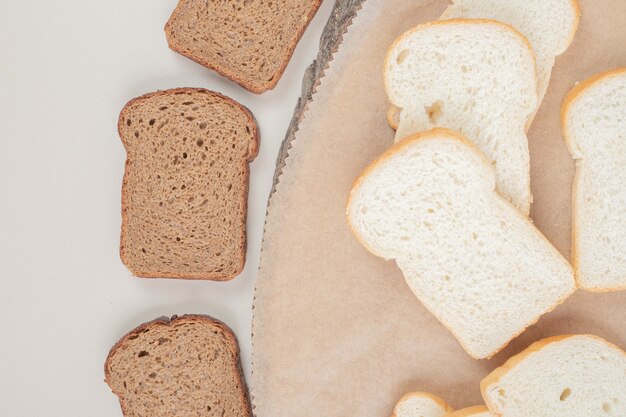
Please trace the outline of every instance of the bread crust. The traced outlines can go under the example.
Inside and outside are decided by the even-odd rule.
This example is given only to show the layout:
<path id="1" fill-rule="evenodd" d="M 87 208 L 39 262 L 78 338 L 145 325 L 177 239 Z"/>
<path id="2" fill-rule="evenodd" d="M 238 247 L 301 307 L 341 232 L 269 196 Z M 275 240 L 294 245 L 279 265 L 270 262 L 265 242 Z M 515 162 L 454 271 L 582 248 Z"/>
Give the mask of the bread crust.
<path id="1" fill-rule="evenodd" d="M 572 32 L 571 33 L 569 38 L 569 42 L 566 44 L 568 49 L 571 44 L 576 34 L 579 26 L 580 20 L 580 18 L 582 15 L 580 7 L 578 0 L 571 0 L 571 3 L 574 11 L 575 17 L 575 19 Z M 564 52 L 562 50 L 561 54 Z"/>
<path id="2" fill-rule="evenodd" d="M 322 0 L 311 0 L 312 7 L 308 14 L 303 19 L 303 24 L 296 33 L 285 54 L 280 66 L 273 76 L 270 81 L 263 84 L 256 84 L 251 81 L 238 76 L 235 71 L 228 67 L 219 66 L 204 58 L 185 53 L 183 46 L 175 41 L 171 36 L 171 28 L 175 20 L 179 18 L 179 14 L 183 4 L 186 0 L 180 0 L 169 19 L 164 28 L 169 48 L 175 52 L 180 54 L 205 67 L 212 70 L 234 82 L 249 91 L 256 94 L 260 94 L 274 88 L 282 76 L 293 54 L 296 47 L 311 21 L 321 5 Z"/>
<path id="3" fill-rule="evenodd" d="M 387 121 L 389 125 L 393 130 L 397 130 L 398 126 L 397 119 L 398 115 L 401 110 L 400 108 L 390 103 L 387 113 L 386 112 Z"/>
<path id="4" fill-rule="evenodd" d="M 452 130 L 443 128 L 436 128 L 429 130 L 420 132 L 412 135 L 396 143 L 392 146 L 373 162 L 369 165 L 364 170 L 354 183 L 348 197 L 346 212 L 347 221 L 352 233 L 361 244 L 372 254 L 379 256 L 364 240 L 353 226 L 349 209 L 354 194 L 356 190 L 367 176 L 383 162 L 405 148 L 417 142 L 444 136 L 449 139 L 457 140 L 466 145 L 484 162 L 486 169 L 491 171 L 494 179 L 492 191 L 496 197 L 510 206 L 517 217 L 536 230 L 531 220 L 516 209 L 503 197 L 495 190 L 495 173 L 493 167 L 475 144 L 460 134 Z M 558 300 L 548 309 L 523 328 L 490 354 L 484 357 L 480 357 L 470 353 L 468 346 L 461 341 L 457 335 L 443 318 L 429 308 L 423 302 L 422 305 L 442 323 L 446 329 L 452 333 L 467 353 L 474 359 L 489 359 L 504 348 L 513 340 L 521 334 L 529 327 L 533 325 L 543 316 L 552 311 L 561 304 L 575 292 L 576 289 L 574 285 L 571 290 Z M 547 244 L 552 245 L 543 234 L 537 233 Z M 564 262 L 571 267 L 567 260 L 563 259 Z"/>
<path id="5" fill-rule="evenodd" d="M 481 406 L 475 406 L 462 409 L 451 413 L 444 417 L 471 417 L 481 413 L 485 413 L 490 412 L 488 408 L 483 405 L 479 405 Z"/>
<path id="6" fill-rule="evenodd" d="M 237 363 L 237 371 L 240 381 L 242 403 L 247 404 L 247 408 L 244 412 L 248 417 L 252 416 L 249 396 L 245 379 L 241 365 L 240 355 L 237 338 L 232 330 L 224 323 L 208 315 L 192 314 L 186 314 L 182 316 L 174 315 L 170 318 L 163 316 L 140 325 L 123 336 L 110 350 L 105 361 L 104 367 L 105 381 L 112 391 L 119 399 L 120 405 L 124 416 L 129 416 L 128 410 L 124 401 L 123 393 L 116 392 L 111 381 L 110 362 L 113 357 L 119 348 L 130 341 L 129 337 L 140 334 L 146 329 L 157 326 L 166 326 L 170 327 L 182 323 L 196 322 L 209 324 L 222 330 L 228 341 L 228 345 Z"/>
<path id="7" fill-rule="evenodd" d="M 400 403 L 410 398 L 416 397 L 420 397 L 427 398 L 435 402 L 445 409 L 446 413 L 450 413 L 455 410 L 450 406 L 441 398 L 433 394 L 426 392 L 421 392 L 417 391 L 415 392 L 410 392 L 404 395 L 400 398 L 396 404 L 392 413 L 391 417 L 397 417 L 398 410 Z"/>
<path id="8" fill-rule="evenodd" d="M 578 185 L 582 169 L 581 165 L 583 158 L 572 139 L 567 122 L 570 108 L 583 93 L 598 84 L 614 76 L 618 76 L 626 74 L 626 67 L 619 67 L 595 75 L 575 85 L 567 94 L 562 104 L 560 114 L 562 134 L 567 148 L 570 154 L 575 161 L 576 166 L 572 189 L 572 193 L 571 202 L 572 206 L 571 243 L 571 262 L 573 266 L 577 285 L 580 288 L 590 292 L 601 293 L 626 290 L 626 285 L 614 287 L 594 287 L 586 286 L 580 282 L 579 272 L 579 256 L 577 248 L 578 235 L 579 231 L 577 223 L 577 201 Z"/>
<path id="9" fill-rule="evenodd" d="M 626 356 L 626 354 L 617 346 L 597 336 L 585 334 L 582 335 L 572 334 L 563 335 L 548 337 L 533 343 L 527 348 L 518 354 L 511 357 L 502 365 L 495 369 L 480 382 L 480 386 L 481 394 L 490 411 L 495 413 L 499 412 L 498 407 L 490 401 L 487 391 L 489 387 L 496 384 L 513 369 L 527 358 L 551 344 L 561 342 L 570 338 L 577 338 L 581 337 L 595 340 L 603 343 L 609 347 L 619 351 Z"/>
<path id="10" fill-rule="evenodd" d="M 125 209 L 128 204 L 127 199 L 127 193 L 129 171 L 128 167 L 130 163 L 128 146 L 122 133 L 122 128 L 127 111 L 137 102 L 156 96 L 164 96 L 184 92 L 199 92 L 215 96 L 237 107 L 245 114 L 252 132 L 253 139 L 249 144 L 247 157 L 242 162 L 245 172 L 244 191 L 241 195 L 242 199 L 240 202 L 244 208 L 241 221 L 245 226 L 247 218 L 247 202 L 249 190 L 249 163 L 258 155 L 260 140 L 258 126 L 253 114 L 248 108 L 232 99 L 217 92 L 200 88 L 177 88 L 166 90 L 161 90 L 145 94 L 132 99 L 121 110 L 118 120 L 118 134 L 127 152 L 127 156 L 122 184 L 121 209 L 122 220 L 120 242 L 120 257 L 125 266 L 129 269 L 134 276 L 141 278 L 167 278 L 195 280 L 229 281 L 239 275 L 245 266 L 247 239 L 245 227 L 241 230 L 243 242 L 241 257 L 241 263 L 232 274 L 194 274 L 174 273 L 164 276 L 157 271 L 148 270 L 144 271 L 133 269 L 132 263 L 127 260 L 123 246 L 127 233 L 128 216 Z"/>

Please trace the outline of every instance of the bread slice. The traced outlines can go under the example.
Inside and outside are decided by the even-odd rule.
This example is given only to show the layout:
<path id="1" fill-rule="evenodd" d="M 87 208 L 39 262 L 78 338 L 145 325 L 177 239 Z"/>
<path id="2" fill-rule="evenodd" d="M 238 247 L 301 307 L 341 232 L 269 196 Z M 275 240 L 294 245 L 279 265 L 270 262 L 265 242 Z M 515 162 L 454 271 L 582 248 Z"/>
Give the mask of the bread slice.
<path id="1" fill-rule="evenodd" d="M 412 392 L 404 395 L 398 402 L 391 417 L 444 417 L 454 410 L 440 398 L 432 394 L 424 392 Z"/>
<path id="2" fill-rule="evenodd" d="M 506 23 L 515 28 L 528 39 L 534 50 L 536 59 L 538 101 L 537 108 L 543 99 L 548 86 L 555 57 L 565 52 L 571 43 L 578 27 L 580 11 L 576 0 L 549 0 L 539 1 L 517 0 L 453 0 L 451 5 L 444 11 L 439 20 L 462 18 L 492 19 Z M 393 106 L 389 110 L 388 121 L 395 130 L 399 124 L 397 107 Z M 534 115 L 528 120 L 533 121 Z"/>
<path id="3" fill-rule="evenodd" d="M 225 324 L 206 316 L 188 315 L 180 317 L 163 318 L 141 325 L 123 337 L 111 350 L 105 362 L 105 381 L 119 398 L 124 417 L 164 416 L 171 417 L 205 416 L 210 417 L 248 417 L 252 415 L 244 378 L 241 371 L 237 341 L 233 333 Z"/>
<path id="4" fill-rule="evenodd" d="M 626 290 L 626 94 L 626 67 L 613 70 L 594 77 L 576 86 L 566 98 L 562 110 L 563 134 L 570 153 L 576 161 L 576 173 L 573 190 L 572 258 L 579 287 L 592 291 Z"/>
<path id="5" fill-rule="evenodd" d="M 126 167 L 122 190 L 122 226 L 120 251 L 122 260 L 133 274 L 142 277 L 158 277 L 221 280 L 228 280 L 239 274 L 245 263 L 246 239 L 246 219 L 249 169 L 248 164 L 258 153 L 257 126 L 251 113 L 238 103 L 217 93 L 200 89 L 174 89 L 145 95 L 130 101 L 121 112 L 118 125 L 120 136 L 127 153 Z"/>
<path id="6" fill-rule="evenodd" d="M 168 43 L 171 49 L 228 78 L 250 91 L 258 94 L 275 87 L 286 67 L 299 40 L 321 4 L 321 0 L 279 0 L 268 2 L 241 0 L 219 1 L 195 0 L 180 0 L 165 27 L 165 31 Z"/>
<path id="7" fill-rule="evenodd" d="M 400 124 L 396 133 L 396 142 L 413 133 L 436 127 L 445 127 L 459 132 L 475 143 L 491 163 L 495 165 L 498 191 L 524 214 L 528 214 L 531 202 L 529 154 L 525 126 L 537 103 L 534 56 L 527 39 L 510 26 L 495 21 L 485 20 L 457 19 L 424 24 L 404 33 L 389 49 L 384 67 L 385 85 L 390 102 L 401 109 Z"/>
<path id="8" fill-rule="evenodd" d="M 475 407 L 470 407 L 459 410 L 445 416 L 446 417 L 500 417 L 495 414 L 490 412 L 486 406 L 473 406 Z"/>
<path id="9" fill-rule="evenodd" d="M 523 352 L 511 358 L 501 367 L 496 369 L 481 382 L 481 390 L 484 398 L 491 411 L 506 417 L 589 417 L 626 416 L 626 355 L 621 349 L 595 336 L 583 335 L 567 335 L 548 338 L 533 344 Z"/>
<path id="10" fill-rule="evenodd" d="M 537 108 L 546 93 L 556 56 L 565 52 L 571 43 L 578 27 L 580 13 L 577 0 L 543 0 L 539 1 L 519 0 L 452 0 L 452 4 L 445 10 L 440 19 L 473 18 L 494 19 L 510 25 L 516 29 L 527 38 L 534 50 L 536 62 L 538 103 Z"/>
<path id="11" fill-rule="evenodd" d="M 395 260 L 413 293 L 455 336 L 473 358 L 489 358 L 541 316 L 566 299 L 575 289 L 571 266 L 534 226 L 531 221 L 508 203 L 496 192 L 494 171 L 476 147 L 457 133 L 444 129 L 435 129 L 414 135 L 396 144 L 368 167 L 356 182 L 350 194 L 347 210 L 348 220 L 357 238 L 376 256 Z"/>

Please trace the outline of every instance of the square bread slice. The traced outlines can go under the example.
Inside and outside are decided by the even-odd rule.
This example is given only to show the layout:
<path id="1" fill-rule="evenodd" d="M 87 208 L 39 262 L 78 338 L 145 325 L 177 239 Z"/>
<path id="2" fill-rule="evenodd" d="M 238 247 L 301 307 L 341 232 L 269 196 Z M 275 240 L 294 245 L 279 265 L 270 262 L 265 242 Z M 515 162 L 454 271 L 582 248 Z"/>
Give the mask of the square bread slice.
<path id="1" fill-rule="evenodd" d="M 252 414 L 245 382 L 241 369 L 238 344 L 235 336 L 226 325 L 207 316 L 195 315 L 186 315 L 181 317 L 163 318 L 141 325 L 123 337 L 110 351 L 105 363 L 105 381 L 119 398 L 124 417 L 184 417 L 195 416 L 218 417 L 250 417 Z"/>
<path id="2" fill-rule="evenodd" d="M 538 100 L 537 109 L 541 103 L 548 87 L 556 56 L 562 54 L 570 45 L 578 27 L 580 11 L 576 0 L 453 0 L 451 4 L 438 19 L 443 20 L 462 18 L 481 19 L 493 19 L 510 25 L 516 29 L 528 39 L 534 50 L 536 59 Z M 392 106 L 387 117 L 392 128 L 397 129 L 399 112 L 397 107 Z M 531 116 L 530 121 L 535 118 Z"/>
<path id="3" fill-rule="evenodd" d="M 393 413 L 391 417 L 444 417 L 454 410 L 440 398 L 432 394 L 424 392 L 412 392 L 406 394 L 399 400 L 394 408 Z"/>
<path id="4" fill-rule="evenodd" d="M 564 335 L 545 339 L 535 343 L 519 354 L 511 358 L 501 367 L 496 369 L 481 382 L 481 392 L 486 403 L 491 411 L 504 417 L 626 417 L 626 355 L 621 349 L 596 336 L 584 335 Z"/>
<path id="5" fill-rule="evenodd" d="M 356 182 L 350 194 L 347 210 L 349 224 L 359 241 L 375 255 L 396 261 L 413 293 L 453 334 L 473 358 L 490 358 L 525 329 L 566 299 L 575 289 L 572 267 L 535 227 L 530 220 L 502 198 L 495 190 L 494 170 L 475 146 L 457 133 L 444 129 L 433 129 L 412 136 L 396 144 L 368 167 Z"/>
<path id="6" fill-rule="evenodd" d="M 579 287 L 595 292 L 626 290 L 626 68 L 619 68 L 596 76 L 579 84 L 566 97 L 562 110 L 562 121 L 563 135 L 571 155 L 576 161 L 576 174 L 573 187 L 572 205 L 573 209 L 572 248 L 572 260 Z"/>
<path id="7" fill-rule="evenodd" d="M 409 135 L 436 127 L 448 128 L 460 133 L 474 143 L 495 167 L 498 192 L 522 212 L 528 216 L 531 202 L 530 181 L 530 160 L 525 127 L 536 106 L 537 100 L 534 53 L 527 39 L 509 25 L 492 20 L 456 19 L 424 24 L 410 30 L 397 39 L 389 49 L 384 66 L 385 87 L 390 103 L 401 109 L 400 124 L 396 133 L 396 143 Z"/>
<path id="8" fill-rule="evenodd" d="M 250 91 L 258 94 L 275 87 L 286 67 L 299 40 L 321 4 L 321 0 L 279 0 L 266 2 L 243 0 L 180 0 L 165 27 L 165 31 L 168 43 L 171 49 L 228 78 Z"/>
<path id="9" fill-rule="evenodd" d="M 232 100 L 217 93 L 201 89 L 183 88 L 152 93 L 131 100 L 121 111 L 118 124 L 119 134 L 127 153 L 126 166 L 122 189 L 122 223 L 120 253 L 123 262 L 133 274 L 140 277 L 226 280 L 234 278 L 244 268 L 246 249 L 246 220 L 248 191 L 249 163 L 258 153 L 257 125 L 252 115 L 246 108 Z"/>

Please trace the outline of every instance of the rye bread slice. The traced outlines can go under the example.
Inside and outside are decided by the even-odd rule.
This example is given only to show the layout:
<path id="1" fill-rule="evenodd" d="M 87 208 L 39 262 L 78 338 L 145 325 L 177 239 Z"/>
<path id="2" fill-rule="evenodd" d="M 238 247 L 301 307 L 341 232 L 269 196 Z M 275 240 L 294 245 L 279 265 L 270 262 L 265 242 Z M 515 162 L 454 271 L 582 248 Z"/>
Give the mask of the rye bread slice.
<path id="1" fill-rule="evenodd" d="M 119 133 L 127 153 L 126 166 L 122 189 L 122 223 L 120 253 L 123 262 L 134 275 L 141 277 L 225 280 L 231 279 L 240 273 L 245 263 L 246 241 L 246 222 L 249 170 L 248 164 L 258 153 L 258 129 L 252 114 L 243 106 L 217 93 L 201 89 L 184 88 L 151 93 L 132 100 L 121 111 L 118 125 Z"/>
<path id="2" fill-rule="evenodd" d="M 105 363 L 105 381 L 119 398 L 123 414 L 127 417 L 187 417 L 191 416 L 224 417 L 251 417 L 251 409 L 244 378 L 240 366 L 239 352 L 236 337 L 226 325 L 210 317 L 198 315 L 186 315 L 181 317 L 161 318 L 144 324 L 131 331 L 112 347 Z"/>
<path id="3" fill-rule="evenodd" d="M 250 91 L 258 94 L 275 87 L 281 76 L 299 40 L 321 4 L 321 0 L 278 0 L 270 2 L 263 2 L 256 0 L 180 0 L 165 27 L 166 36 L 171 49 L 228 78 Z"/>

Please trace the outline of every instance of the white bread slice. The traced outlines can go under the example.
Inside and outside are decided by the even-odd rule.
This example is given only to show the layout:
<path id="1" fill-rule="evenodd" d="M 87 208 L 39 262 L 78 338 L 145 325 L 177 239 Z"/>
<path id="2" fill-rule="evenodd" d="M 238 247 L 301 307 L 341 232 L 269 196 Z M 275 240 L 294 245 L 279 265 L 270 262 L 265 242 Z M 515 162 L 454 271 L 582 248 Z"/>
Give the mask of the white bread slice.
<path id="1" fill-rule="evenodd" d="M 528 215 L 531 201 L 529 152 L 525 126 L 537 103 L 534 56 L 528 40 L 513 28 L 500 22 L 487 20 L 458 19 L 433 22 L 416 27 L 403 35 L 389 48 L 384 67 L 385 84 L 390 103 L 401 109 L 396 142 L 413 133 L 436 127 L 446 127 L 461 133 L 477 145 L 496 169 L 498 191 L 524 213 Z"/>
<path id="2" fill-rule="evenodd" d="M 406 394 L 399 400 L 394 408 L 393 413 L 391 417 L 443 417 L 454 410 L 440 398 L 432 394 L 424 392 L 412 392 L 407 394 Z"/>
<path id="3" fill-rule="evenodd" d="M 528 39 L 534 50 L 536 59 L 538 102 L 536 112 L 546 92 L 555 58 L 567 49 L 571 43 L 578 27 L 580 11 L 576 0 L 452 0 L 452 4 L 444 11 L 439 20 L 444 20 L 458 18 L 471 18 L 492 19 L 506 23 L 514 27 Z M 391 127 L 397 130 L 398 122 L 398 112 L 396 107 L 391 106 L 388 115 L 388 120 Z M 529 120 L 534 119 L 534 115 Z"/>
<path id="4" fill-rule="evenodd" d="M 350 194 L 347 210 L 348 220 L 356 237 L 375 255 L 396 261 L 411 289 L 417 297 L 456 337 L 470 355 L 476 358 L 486 358 L 492 356 L 526 328 L 569 296 L 575 288 L 571 266 L 525 216 L 509 204 L 495 190 L 495 172 L 475 146 L 458 134 L 446 129 L 433 129 L 412 136 L 396 144 L 368 167 L 356 182 Z"/>
<path id="5" fill-rule="evenodd" d="M 555 57 L 565 52 L 571 43 L 578 27 L 580 12 L 576 0 L 452 0 L 452 4 L 445 10 L 440 19 L 473 18 L 494 19 L 510 25 L 515 28 L 527 38 L 534 50 L 536 62 L 537 78 L 538 106 L 542 101 L 548 86 Z"/>
<path id="6" fill-rule="evenodd" d="M 582 335 L 566 335 L 548 338 L 533 344 L 523 352 L 511 358 L 501 367 L 496 369 L 481 382 L 482 394 L 490 410 L 505 417 L 626 417 L 626 355 L 621 349 L 596 336 Z"/>
<path id="7" fill-rule="evenodd" d="M 446 417 L 498 417 L 497 415 L 489 411 L 486 406 L 473 406 L 475 407 L 470 407 L 455 411 L 445 416 Z"/>
<path id="8" fill-rule="evenodd" d="M 572 259 L 579 287 L 592 291 L 626 290 L 626 68 L 620 68 L 599 75 L 579 84 L 566 97 L 562 110 L 563 134 L 568 148 L 576 163 L 576 173 L 573 189 Z"/>

